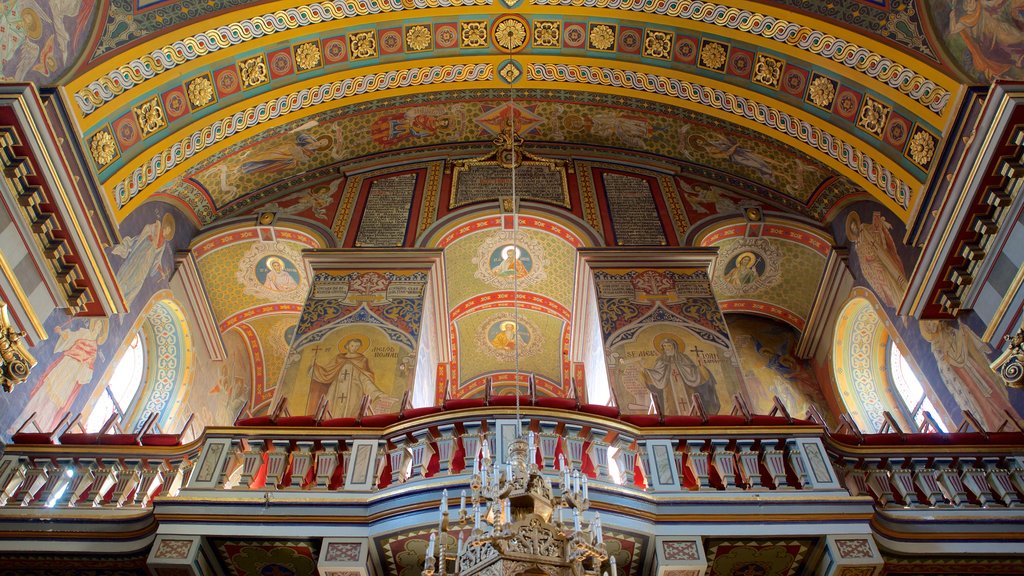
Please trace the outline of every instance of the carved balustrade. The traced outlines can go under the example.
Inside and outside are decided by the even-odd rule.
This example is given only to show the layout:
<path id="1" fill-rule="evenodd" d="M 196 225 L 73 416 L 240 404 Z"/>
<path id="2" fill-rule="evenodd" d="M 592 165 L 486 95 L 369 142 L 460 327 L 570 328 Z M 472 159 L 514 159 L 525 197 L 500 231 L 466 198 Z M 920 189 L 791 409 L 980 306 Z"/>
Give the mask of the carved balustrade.
<path id="1" fill-rule="evenodd" d="M 827 436 L 820 427 L 801 422 L 764 425 L 745 423 L 637 427 L 616 419 L 581 412 L 524 407 L 522 428 L 534 431 L 537 450 L 531 461 L 544 472 L 560 477 L 562 463 L 589 476 L 591 491 L 674 496 L 683 499 L 692 493 L 831 491 L 872 498 L 878 508 L 1020 507 L 1024 501 L 1024 455 L 1019 439 L 1001 444 L 991 442 L 922 444 L 889 434 L 890 444 L 853 445 Z M 507 410 L 492 407 L 439 412 L 418 418 L 387 422 L 387 426 L 342 428 L 266 426 L 207 429 L 200 440 L 181 447 L 107 446 L 9 446 L 0 463 L 0 508 L 32 506 L 107 508 L 147 508 L 156 497 L 177 498 L 228 491 L 242 499 L 248 491 L 257 499 L 268 493 L 379 493 L 422 482 L 431 487 L 467 485 L 478 457 L 504 464 L 502 455 L 517 426 Z"/>
<path id="2" fill-rule="evenodd" d="M 200 451 L 197 443 L 189 447 L 161 448 L 142 447 L 62 446 L 29 447 L 9 446 L 0 462 L 0 508 L 39 506 L 45 507 L 102 508 L 149 508 L 154 497 L 175 495 L 188 476 L 192 460 Z"/>
<path id="3" fill-rule="evenodd" d="M 923 509 L 989 508 L 1020 508 L 1024 499 L 1024 448 L 1019 434 L 995 434 L 903 435 L 871 435 L 858 445 L 834 440 L 828 441 L 828 453 L 845 487 L 853 496 L 864 495 L 874 498 L 876 508 Z"/>

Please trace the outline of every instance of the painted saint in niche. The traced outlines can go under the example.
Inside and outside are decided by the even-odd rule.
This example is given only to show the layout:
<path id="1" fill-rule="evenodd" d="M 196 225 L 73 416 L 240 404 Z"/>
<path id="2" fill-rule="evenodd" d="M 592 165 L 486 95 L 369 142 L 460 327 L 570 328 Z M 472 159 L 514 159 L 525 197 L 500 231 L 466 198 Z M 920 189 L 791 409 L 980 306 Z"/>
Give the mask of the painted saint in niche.
<path id="1" fill-rule="evenodd" d="M 679 341 L 671 336 L 663 335 L 655 339 L 655 344 L 660 350 L 654 366 L 644 371 L 644 377 L 648 387 L 658 402 L 659 409 L 666 414 L 688 414 L 691 408 L 689 399 L 693 393 L 698 394 L 706 412 L 710 414 L 717 414 L 720 408 L 715 377 L 705 366 L 699 365 L 686 352 L 680 351 Z"/>
<path id="2" fill-rule="evenodd" d="M 490 345 L 496 349 L 510 352 L 516 350 L 517 342 L 521 341 L 525 343 L 529 341 L 529 330 L 522 326 L 518 327 L 514 321 L 502 321 L 494 324 L 488 332 L 488 338 Z"/>
<path id="3" fill-rule="evenodd" d="M 175 222 L 171 214 L 165 214 L 162 219 L 149 223 L 137 236 L 124 238 L 122 242 L 112 249 L 112 254 L 125 258 L 117 273 L 117 279 L 127 302 L 130 306 L 138 295 L 148 277 L 156 271 L 163 277 L 169 272 L 164 269 L 163 258 L 165 247 L 173 238 L 175 231 Z"/>
<path id="4" fill-rule="evenodd" d="M 275 292 L 287 292 L 293 290 L 298 286 L 299 280 L 298 272 L 290 261 L 282 257 L 276 256 L 266 256 L 257 265 L 256 276 L 265 289 Z"/>
<path id="5" fill-rule="evenodd" d="M 385 395 L 376 385 L 374 373 L 369 364 L 369 360 L 364 354 L 367 347 L 366 338 L 354 336 L 340 342 L 338 354 L 324 363 L 312 363 L 310 394 L 307 405 L 308 413 L 312 414 L 322 395 L 326 393 L 333 416 L 356 416 L 358 412 L 364 396 L 369 398 L 371 406 Z"/>
<path id="6" fill-rule="evenodd" d="M 725 282 L 734 288 L 741 289 L 754 284 L 763 273 L 765 268 L 765 263 L 763 258 L 759 255 L 751 251 L 744 251 L 733 257 L 726 265 L 723 278 Z"/>
<path id="7" fill-rule="evenodd" d="M 527 250 L 521 246 L 507 245 L 496 249 L 492 252 L 489 262 L 491 273 L 497 277 L 521 279 L 529 274 L 533 264 L 532 258 Z"/>
<path id="8" fill-rule="evenodd" d="M 862 273 L 881 302 L 892 309 L 899 305 L 907 286 L 907 276 L 890 232 L 892 227 L 879 212 L 874 212 L 871 223 L 862 223 L 857 212 L 851 212 L 847 218 L 846 225 L 847 237 L 854 245 Z"/>
<path id="9" fill-rule="evenodd" d="M 80 390 L 91 382 L 98 349 L 106 340 L 108 335 L 108 327 L 106 318 L 91 318 L 88 323 L 78 328 L 68 329 L 58 326 L 55 330 L 58 337 L 54 350 L 56 356 L 47 368 L 31 392 L 29 403 L 21 413 L 25 414 L 36 413 L 36 424 L 44 431 L 50 431 L 63 414 L 69 410 Z"/>
<path id="10" fill-rule="evenodd" d="M 968 410 L 990 429 L 995 429 L 1009 417 L 1005 411 L 1015 412 L 1009 403 L 1003 383 L 991 370 L 978 341 L 969 330 L 950 321 L 934 320 L 921 320 L 919 325 L 922 335 L 930 344 L 937 363 L 940 376 L 956 402 L 962 410 Z"/>

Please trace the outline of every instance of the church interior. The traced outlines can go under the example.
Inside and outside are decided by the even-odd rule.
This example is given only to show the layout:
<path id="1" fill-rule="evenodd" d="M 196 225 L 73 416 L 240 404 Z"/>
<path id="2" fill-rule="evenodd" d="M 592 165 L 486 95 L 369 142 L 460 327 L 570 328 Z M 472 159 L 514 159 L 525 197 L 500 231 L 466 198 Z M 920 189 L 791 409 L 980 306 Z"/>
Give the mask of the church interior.
<path id="1" fill-rule="evenodd" d="M 38 0 L 0 0 L 0 461 L 0 576 L 827 576 L 1024 574 L 1024 0 Z"/>

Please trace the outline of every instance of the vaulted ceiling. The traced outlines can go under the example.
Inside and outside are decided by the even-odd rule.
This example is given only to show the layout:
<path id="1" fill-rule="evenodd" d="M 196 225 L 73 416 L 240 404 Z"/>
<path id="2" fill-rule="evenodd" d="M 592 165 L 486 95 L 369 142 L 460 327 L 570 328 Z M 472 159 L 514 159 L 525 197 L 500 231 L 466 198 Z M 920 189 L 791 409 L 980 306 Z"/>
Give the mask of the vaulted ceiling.
<path id="1" fill-rule="evenodd" d="M 63 82 L 90 156 L 119 220 L 150 197 L 175 199 L 205 225 L 323 176 L 352 161 L 423 146 L 443 146 L 451 156 L 451 145 L 487 142 L 511 113 L 526 141 L 625 147 L 730 172 L 773 203 L 822 221 L 834 203 L 863 190 L 906 219 L 926 178 L 943 130 L 951 120 L 964 77 L 945 54 L 942 34 L 955 41 L 964 36 L 947 29 L 950 9 L 946 2 L 931 3 L 940 36 L 934 34 L 920 3 L 912 0 L 845 1 L 823 4 L 802 0 L 750 3 L 633 2 L 626 0 L 428 0 L 412 2 L 223 2 L 122 0 L 96 7 L 84 2 L 75 22 L 84 30 L 91 16 L 103 23 L 92 36 L 75 34 L 82 56 Z M 56 64 L 70 64 L 72 56 L 56 51 Z M 510 82 L 517 102 L 506 110 Z M 67 25 L 74 13 L 52 19 Z"/>

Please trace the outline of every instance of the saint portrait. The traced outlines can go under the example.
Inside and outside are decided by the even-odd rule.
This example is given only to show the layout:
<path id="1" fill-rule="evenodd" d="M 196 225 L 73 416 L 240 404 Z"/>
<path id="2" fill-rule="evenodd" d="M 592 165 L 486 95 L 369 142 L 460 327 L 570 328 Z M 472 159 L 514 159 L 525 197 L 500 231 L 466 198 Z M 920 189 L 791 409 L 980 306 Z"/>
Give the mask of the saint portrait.
<path id="1" fill-rule="evenodd" d="M 338 351 L 334 356 L 324 360 L 314 361 L 311 367 L 311 384 L 306 413 L 312 414 L 321 396 L 326 395 L 333 414 L 337 416 L 356 416 L 364 397 L 368 398 L 371 405 L 375 404 L 385 395 L 376 383 L 376 376 L 365 353 L 368 347 L 369 339 L 357 335 L 345 338 L 339 343 Z"/>
<path id="2" fill-rule="evenodd" d="M 661 334 L 655 338 L 653 344 L 657 353 L 653 366 L 644 370 L 644 379 L 663 414 L 687 414 L 691 408 L 690 399 L 694 393 L 698 395 L 707 414 L 717 414 L 721 408 L 717 390 L 717 381 L 709 369 L 682 349 L 681 340 L 670 334 Z"/>
<path id="3" fill-rule="evenodd" d="M 526 277 L 531 271 L 533 263 L 530 253 L 523 246 L 504 245 L 492 251 L 488 263 L 492 274 L 497 277 L 506 278 L 515 278 L 520 279 Z"/>
<path id="4" fill-rule="evenodd" d="M 848 240 L 853 244 L 862 275 L 868 282 L 880 301 L 890 308 L 898 306 L 907 288 L 907 276 L 890 231 L 893 227 L 879 212 L 875 212 L 870 223 L 862 222 L 858 213 L 852 211 L 846 219 L 846 229 Z"/>
<path id="5" fill-rule="evenodd" d="M 146 280 L 155 273 L 165 278 L 170 271 L 164 264 L 164 257 L 168 244 L 174 237 L 176 225 L 171 214 L 165 214 L 162 218 L 146 225 L 138 235 L 124 237 L 121 243 L 112 248 L 111 253 L 124 259 L 116 274 L 126 301 L 131 305 L 141 291 Z"/>
<path id="6" fill-rule="evenodd" d="M 519 343 L 528 344 L 530 340 L 530 330 L 521 324 L 517 326 L 516 322 L 509 320 L 504 320 L 495 323 L 488 329 L 487 338 L 490 346 L 497 350 L 509 352 L 513 352 Z"/>
<path id="7" fill-rule="evenodd" d="M 257 281 L 266 289 L 273 292 L 286 292 L 294 290 L 298 287 L 300 280 L 298 272 L 293 263 L 285 257 L 274 255 L 269 255 L 258 261 L 255 272 Z"/>
<path id="8" fill-rule="evenodd" d="M 742 289 L 751 286 L 764 274 L 766 265 L 765 260 L 762 256 L 752 251 L 747 250 L 737 254 L 727 262 L 724 270 L 723 279 L 725 283 L 736 289 Z"/>

